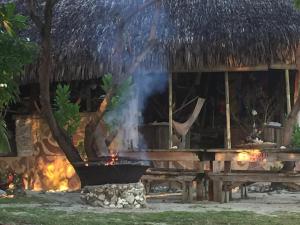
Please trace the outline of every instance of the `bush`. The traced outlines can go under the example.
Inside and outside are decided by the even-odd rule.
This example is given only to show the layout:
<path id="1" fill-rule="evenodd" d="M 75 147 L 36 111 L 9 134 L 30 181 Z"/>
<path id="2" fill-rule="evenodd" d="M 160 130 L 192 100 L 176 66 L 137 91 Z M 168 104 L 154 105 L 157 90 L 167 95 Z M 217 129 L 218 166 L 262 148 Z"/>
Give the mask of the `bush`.
<path id="1" fill-rule="evenodd" d="M 300 148 L 300 126 L 298 125 L 297 124 L 294 128 L 292 139 L 292 146 L 296 148 Z"/>

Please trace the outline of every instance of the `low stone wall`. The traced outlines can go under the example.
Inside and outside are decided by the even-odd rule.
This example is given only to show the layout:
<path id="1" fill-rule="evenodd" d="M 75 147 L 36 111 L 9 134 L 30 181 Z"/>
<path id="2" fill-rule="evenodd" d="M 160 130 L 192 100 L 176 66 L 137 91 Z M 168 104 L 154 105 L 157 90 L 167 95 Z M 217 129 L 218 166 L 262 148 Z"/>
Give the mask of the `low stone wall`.
<path id="1" fill-rule="evenodd" d="M 88 186 L 84 187 L 81 193 L 81 199 L 87 204 L 94 206 L 106 208 L 141 208 L 146 207 L 145 189 L 143 184 L 139 182 L 140 183 L 122 184 L 110 184 L 94 186 Z"/>

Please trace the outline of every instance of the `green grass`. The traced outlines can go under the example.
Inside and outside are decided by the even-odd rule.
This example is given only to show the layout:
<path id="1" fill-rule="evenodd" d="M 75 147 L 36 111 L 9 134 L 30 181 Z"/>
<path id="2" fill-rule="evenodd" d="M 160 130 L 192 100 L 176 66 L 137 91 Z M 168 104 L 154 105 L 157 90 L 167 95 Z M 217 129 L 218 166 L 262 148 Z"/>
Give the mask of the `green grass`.
<path id="1" fill-rule="evenodd" d="M 19 197 L 9 198 L 0 198 L 0 205 L 3 204 L 44 204 L 51 203 L 50 201 L 45 198 L 33 196 L 28 197 L 26 196 L 17 196 Z"/>
<path id="2" fill-rule="evenodd" d="M 300 213 L 287 213 L 273 214 L 269 216 L 265 215 L 261 215 L 249 212 L 234 212 L 230 211 L 216 212 L 173 212 L 151 213 L 138 213 L 133 210 L 129 213 L 93 213 L 93 209 L 89 210 L 92 212 L 72 212 L 53 210 L 54 205 L 45 198 L 35 196 L 27 197 L 25 196 L 12 199 L 0 199 L 0 224 L 19 225 L 34 225 L 36 224 L 43 225 L 106 225 L 178 225 L 185 224 L 190 225 L 283 225 L 295 225 L 299 224 L 300 218 Z M 33 206 L 32 203 L 38 203 L 42 206 Z M 23 204 L 22 206 L 18 206 L 18 204 Z"/>
<path id="3" fill-rule="evenodd" d="M 122 224 L 127 225 L 176 225 L 180 224 L 203 225 L 258 225 L 294 225 L 299 224 L 300 218 L 300 214 L 284 214 L 267 216 L 246 212 L 211 212 L 203 213 L 181 212 L 146 213 L 119 213 L 97 213 L 80 213 L 76 212 L 72 213 L 68 213 L 64 211 L 58 211 L 47 208 L 36 208 L 14 207 L 8 207 L 6 208 L 0 207 L 0 224 L 10 224 L 21 225 L 25 224 L 56 225 L 102 225 L 111 225 L 115 224 L 118 225 Z"/>

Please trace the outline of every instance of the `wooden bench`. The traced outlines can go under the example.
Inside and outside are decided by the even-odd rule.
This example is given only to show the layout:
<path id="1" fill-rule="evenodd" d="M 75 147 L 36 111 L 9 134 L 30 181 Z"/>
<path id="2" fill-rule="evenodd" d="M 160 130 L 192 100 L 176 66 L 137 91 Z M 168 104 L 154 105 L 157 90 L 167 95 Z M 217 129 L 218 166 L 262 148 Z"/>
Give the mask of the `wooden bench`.
<path id="1" fill-rule="evenodd" d="M 300 173 L 285 173 L 269 171 L 233 171 L 228 173 L 220 172 L 209 172 L 208 175 L 209 179 L 213 181 L 214 185 L 213 190 L 214 188 L 214 200 L 222 203 L 228 201 L 228 197 L 227 194 L 229 190 L 231 185 L 234 183 L 244 184 L 244 183 L 267 182 L 295 183 L 300 183 Z"/>
<path id="2" fill-rule="evenodd" d="M 144 183 L 146 190 L 147 195 L 150 191 L 152 181 L 174 181 L 178 182 L 182 184 L 182 201 L 185 202 L 192 202 L 193 200 L 193 181 L 195 180 L 198 173 L 197 171 L 187 170 L 174 169 L 156 168 L 151 168 L 146 171 L 145 175 L 142 176 L 142 182 Z"/>

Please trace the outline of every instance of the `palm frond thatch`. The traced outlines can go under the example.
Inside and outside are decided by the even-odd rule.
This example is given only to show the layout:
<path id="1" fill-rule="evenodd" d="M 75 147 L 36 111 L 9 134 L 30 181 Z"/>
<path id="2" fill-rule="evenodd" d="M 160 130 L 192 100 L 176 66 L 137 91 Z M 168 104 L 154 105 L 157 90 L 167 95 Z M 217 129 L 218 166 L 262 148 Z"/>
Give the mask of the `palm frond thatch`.
<path id="1" fill-rule="evenodd" d="M 143 60 L 142 67 L 147 70 L 174 71 L 178 70 L 195 71 L 205 68 L 212 68 L 218 66 L 251 66 L 276 63 L 291 64 L 295 63 L 295 52 L 299 43 L 300 33 L 300 14 L 295 8 L 292 0 L 162 0 L 158 29 L 158 37 L 159 45 Z M 117 21 L 120 15 L 124 15 L 132 9 L 147 0 L 60 0 L 55 9 L 53 32 L 55 50 L 54 61 L 54 75 L 53 80 L 79 80 L 96 78 L 111 71 L 111 64 L 112 44 Z M 134 57 L 139 51 L 147 39 L 153 17 L 154 5 L 141 12 L 128 24 L 124 36 L 128 50 L 128 54 L 121 63 L 127 65 L 126 57 Z M 36 80 L 36 67 L 32 66 L 28 69 L 23 81 L 28 82 Z"/>

